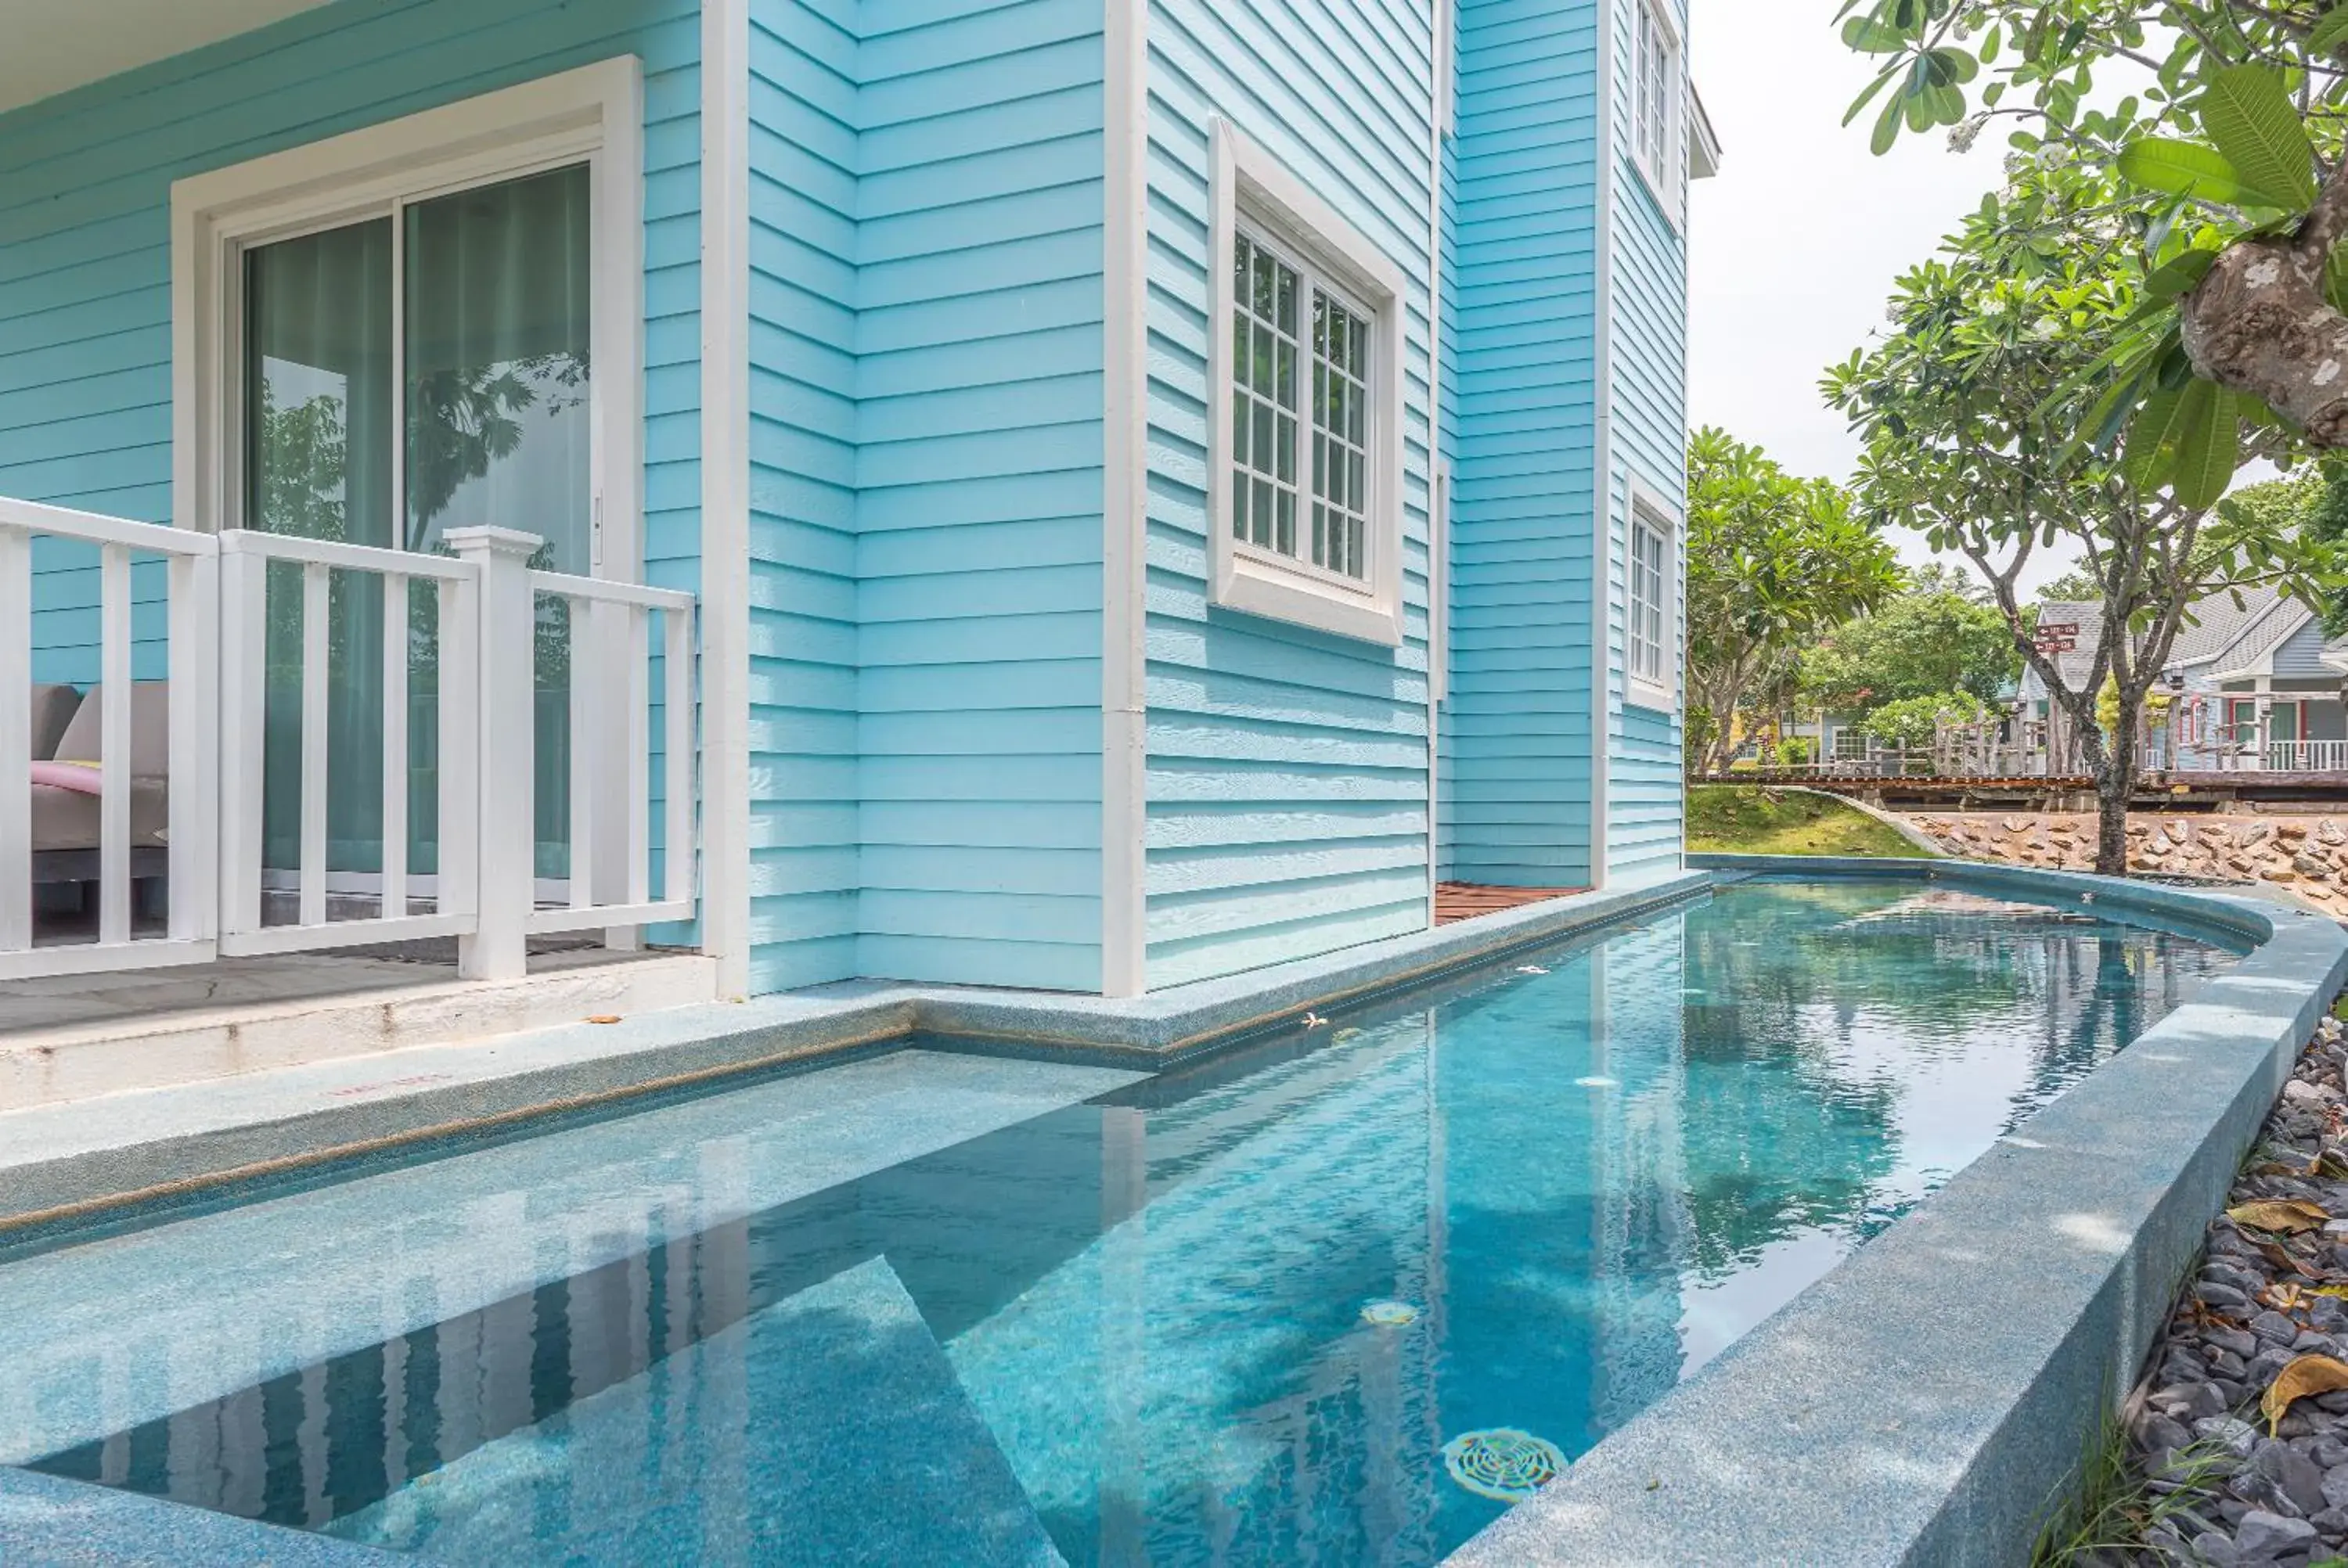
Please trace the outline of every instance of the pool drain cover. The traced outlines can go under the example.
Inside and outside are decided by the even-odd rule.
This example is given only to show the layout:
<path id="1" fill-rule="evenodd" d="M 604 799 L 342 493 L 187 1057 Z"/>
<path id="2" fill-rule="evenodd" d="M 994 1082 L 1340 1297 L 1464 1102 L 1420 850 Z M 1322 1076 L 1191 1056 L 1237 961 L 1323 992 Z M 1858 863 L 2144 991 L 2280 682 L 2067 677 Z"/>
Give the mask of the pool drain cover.
<path id="1" fill-rule="evenodd" d="M 1509 1503 L 1519 1502 L 1566 1469 L 1567 1461 L 1556 1445 L 1521 1430 L 1503 1428 L 1465 1433 L 1448 1442 L 1442 1452 L 1450 1475 L 1460 1486 L 1479 1495 Z"/>
<path id="2" fill-rule="evenodd" d="M 1407 1303 L 1395 1300 L 1376 1300 L 1365 1304 L 1361 1310 L 1361 1317 L 1367 1324 L 1381 1327 L 1401 1327 L 1415 1322 L 1418 1315 L 1418 1308 Z"/>

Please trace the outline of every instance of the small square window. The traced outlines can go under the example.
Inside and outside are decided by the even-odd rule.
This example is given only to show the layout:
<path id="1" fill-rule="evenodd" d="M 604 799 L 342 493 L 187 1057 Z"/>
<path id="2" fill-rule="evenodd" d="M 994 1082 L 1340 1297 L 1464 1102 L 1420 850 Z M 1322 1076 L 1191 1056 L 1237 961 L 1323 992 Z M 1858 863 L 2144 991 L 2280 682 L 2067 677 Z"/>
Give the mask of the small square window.
<path id="1" fill-rule="evenodd" d="M 1400 642 L 1402 436 L 1400 348 L 1402 278 L 1392 263 L 1277 164 L 1220 121 L 1215 122 L 1217 251 L 1223 256 L 1213 298 L 1219 406 L 1214 416 L 1215 603 L 1390 644 Z"/>

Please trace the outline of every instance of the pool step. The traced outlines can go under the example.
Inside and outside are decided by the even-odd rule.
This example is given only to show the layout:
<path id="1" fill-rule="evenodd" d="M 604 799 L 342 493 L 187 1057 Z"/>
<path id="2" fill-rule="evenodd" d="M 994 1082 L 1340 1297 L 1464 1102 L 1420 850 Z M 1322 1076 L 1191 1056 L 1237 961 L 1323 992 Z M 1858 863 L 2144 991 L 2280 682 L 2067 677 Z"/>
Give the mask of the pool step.
<path id="1" fill-rule="evenodd" d="M 384 957 L 319 954 L 232 959 L 184 968 L 0 981 L 0 1112 L 421 1046 L 461 1043 L 607 1016 L 629 1016 L 716 1000 L 716 962 L 700 955 L 587 950 L 536 954 L 526 978 L 497 982 L 460 980 L 450 965 Z"/>
<path id="2" fill-rule="evenodd" d="M 330 1528 L 341 1537 L 450 1563 L 507 1568 L 517 1563 L 768 1564 L 873 1563 L 905 1568 L 1066 1568 L 1041 1522 L 912 1300 L 884 1258 L 874 1258 L 787 1298 L 534 1425 L 484 1445 Z"/>

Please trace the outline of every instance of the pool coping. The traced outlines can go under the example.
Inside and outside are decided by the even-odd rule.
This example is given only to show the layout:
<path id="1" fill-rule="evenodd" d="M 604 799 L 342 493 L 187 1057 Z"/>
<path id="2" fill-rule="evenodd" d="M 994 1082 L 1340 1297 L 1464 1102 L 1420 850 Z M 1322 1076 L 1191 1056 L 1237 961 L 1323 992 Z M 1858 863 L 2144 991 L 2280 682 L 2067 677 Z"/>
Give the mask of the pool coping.
<path id="1" fill-rule="evenodd" d="M 499 1131 L 551 1112 L 588 1111 L 754 1073 L 803 1070 L 922 1037 L 940 1046 L 1154 1071 L 1304 1019 L 1318 1009 L 1354 1005 L 1535 947 L 1629 921 L 1704 895 L 1716 881 L 1708 872 L 1677 871 L 1130 999 L 960 987 L 846 982 L 737 1002 L 675 1009 L 602 1025 L 585 1023 L 458 1045 L 431 1046 L 42 1106 L 0 1114 L 0 1238 L 159 1199 L 438 1139 Z"/>
<path id="2" fill-rule="evenodd" d="M 1472 1539 L 1448 1560 L 1466 1568 L 1539 1563 L 1685 1565 L 1791 1562 L 1828 1568 L 1916 1563 L 1988 1568 L 2027 1560 L 2040 1525 L 2138 1368 L 2299 1051 L 2348 973 L 2348 932 L 2322 916 L 2250 897 L 1966 861 L 1702 856 L 1689 865 L 1727 876 L 1786 872 L 1809 878 L 1901 877 L 2052 904 L 2127 910 L 2219 927 L 2257 943 L 2229 972 L 2196 984 L 2174 1011 L 1707 1366 L 1593 1448 L 1568 1473 Z"/>

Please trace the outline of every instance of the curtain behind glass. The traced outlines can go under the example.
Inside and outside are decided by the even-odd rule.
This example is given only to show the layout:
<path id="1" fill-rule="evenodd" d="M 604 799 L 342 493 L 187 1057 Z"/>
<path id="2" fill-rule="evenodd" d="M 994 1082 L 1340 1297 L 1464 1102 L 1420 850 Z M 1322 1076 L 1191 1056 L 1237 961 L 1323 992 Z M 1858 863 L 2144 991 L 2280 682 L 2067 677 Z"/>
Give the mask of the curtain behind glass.
<path id="1" fill-rule="evenodd" d="M 536 534 L 546 541 L 532 566 L 582 575 L 590 570 L 592 412 L 589 402 L 591 324 L 590 180 L 584 165 L 417 203 L 406 211 L 407 548 L 430 551 L 451 528 L 492 525 Z M 569 876 L 570 667 L 567 611 L 558 600 L 539 606 L 535 744 L 537 872 L 547 878 Z"/>
<path id="2" fill-rule="evenodd" d="M 257 248 L 245 256 L 245 521 L 258 530 L 378 547 L 393 546 L 392 226 L 387 218 Z M 336 572 L 329 581 L 328 869 L 369 872 L 380 866 L 382 722 L 382 591 L 376 579 Z M 287 871 L 300 864 L 303 587 L 300 567 L 277 563 L 270 569 L 266 604 L 263 784 L 264 865 Z"/>

